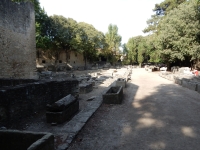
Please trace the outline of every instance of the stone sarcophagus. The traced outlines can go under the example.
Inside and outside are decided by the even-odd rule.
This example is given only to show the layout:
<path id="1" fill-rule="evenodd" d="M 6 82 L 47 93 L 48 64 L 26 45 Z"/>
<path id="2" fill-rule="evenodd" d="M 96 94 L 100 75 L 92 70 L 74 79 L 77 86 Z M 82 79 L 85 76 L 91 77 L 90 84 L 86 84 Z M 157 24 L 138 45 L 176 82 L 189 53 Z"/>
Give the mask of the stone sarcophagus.
<path id="1" fill-rule="evenodd" d="M 118 78 L 116 81 L 116 86 L 122 86 L 124 89 L 126 86 L 126 79 L 122 78 Z"/>
<path id="2" fill-rule="evenodd" d="M 79 84 L 79 93 L 81 94 L 85 94 L 91 92 L 93 89 L 93 84 L 91 83 L 82 83 L 84 84 Z"/>
<path id="3" fill-rule="evenodd" d="M 0 149 L 3 150 L 54 150 L 54 138 L 53 134 L 49 133 L 41 133 L 24 131 L 12 130 L 3 130 L 1 131 L 0 132 Z"/>
<path id="4" fill-rule="evenodd" d="M 116 87 L 111 87 L 108 91 L 103 94 L 103 103 L 110 104 L 121 104 L 123 99 L 123 87 L 121 86 L 114 86 Z"/>
<path id="5" fill-rule="evenodd" d="M 46 107 L 46 115 L 47 123 L 57 123 L 59 124 L 64 122 L 68 120 L 78 112 L 79 108 L 79 101 L 74 97 L 70 94 L 65 97 L 59 100 L 53 104 L 51 105 L 48 104 Z"/>

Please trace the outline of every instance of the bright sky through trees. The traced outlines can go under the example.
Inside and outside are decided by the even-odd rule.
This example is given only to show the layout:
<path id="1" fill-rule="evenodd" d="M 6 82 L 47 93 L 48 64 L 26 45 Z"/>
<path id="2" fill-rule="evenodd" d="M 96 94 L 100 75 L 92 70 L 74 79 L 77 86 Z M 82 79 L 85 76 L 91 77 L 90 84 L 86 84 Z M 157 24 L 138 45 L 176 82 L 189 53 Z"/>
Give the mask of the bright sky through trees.
<path id="1" fill-rule="evenodd" d="M 160 3 L 164 0 L 55 0 L 57 1 L 51 0 L 40 0 L 41 7 L 45 7 L 44 8 L 48 15 L 52 15 L 54 14 L 58 15 L 62 15 L 67 18 L 72 18 L 79 22 L 85 22 L 93 25 L 96 29 L 105 33 L 108 31 L 108 25 L 113 24 L 117 25 L 118 29 L 118 33 L 122 36 L 122 43 L 127 43 L 129 38 L 135 36 L 140 35 L 144 35 L 142 31 L 147 25 L 146 22 L 151 16 L 154 12 L 152 10 L 156 3 Z"/>

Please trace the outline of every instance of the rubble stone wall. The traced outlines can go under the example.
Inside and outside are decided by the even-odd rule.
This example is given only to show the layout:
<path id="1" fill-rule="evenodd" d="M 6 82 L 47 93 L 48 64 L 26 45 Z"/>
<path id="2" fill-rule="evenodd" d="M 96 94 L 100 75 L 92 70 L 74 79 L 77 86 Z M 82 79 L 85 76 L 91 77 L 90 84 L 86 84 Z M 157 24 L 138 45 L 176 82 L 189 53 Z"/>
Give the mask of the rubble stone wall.
<path id="1" fill-rule="evenodd" d="M 46 104 L 51 104 L 68 95 L 69 94 L 73 94 L 71 95 L 77 96 L 78 88 L 78 81 L 75 79 L 65 79 L 67 80 L 53 81 L 41 81 L 13 86 L 5 87 L 1 87 L 0 90 L 0 126 L 8 126 L 12 124 L 10 123 L 15 123 L 20 121 L 22 119 L 29 117 L 35 113 L 36 112 L 37 113 L 43 110 L 46 110 Z"/>
<path id="2" fill-rule="evenodd" d="M 1 67 L 0 74 L 0 78 L 35 79 L 37 78 L 36 69 L 36 54 L 35 33 L 35 19 L 34 8 L 33 4 L 29 2 L 19 3 L 11 2 L 11 0 L 1 0 L 0 3 L 0 69 Z"/>

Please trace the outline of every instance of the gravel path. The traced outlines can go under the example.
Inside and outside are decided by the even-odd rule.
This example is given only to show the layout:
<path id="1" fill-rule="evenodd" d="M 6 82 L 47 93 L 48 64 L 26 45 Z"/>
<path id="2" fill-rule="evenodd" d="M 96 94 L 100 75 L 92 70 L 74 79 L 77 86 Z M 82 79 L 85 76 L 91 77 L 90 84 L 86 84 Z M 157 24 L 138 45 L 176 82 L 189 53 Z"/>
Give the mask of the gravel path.
<path id="1" fill-rule="evenodd" d="M 92 117 L 77 136 L 75 141 L 71 145 L 70 150 L 200 150 L 200 130 L 199 126 L 200 122 L 200 94 L 175 84 L 171 81 L 165 79 L 158 76 L 158 73 L 149 73 L 142 69 L 133 69 L 132 74 L 132 79 L 128 84 L 127 88 L 124 89 L 124 99 L 122 105 L 109 105 L 103 104 Z"/>

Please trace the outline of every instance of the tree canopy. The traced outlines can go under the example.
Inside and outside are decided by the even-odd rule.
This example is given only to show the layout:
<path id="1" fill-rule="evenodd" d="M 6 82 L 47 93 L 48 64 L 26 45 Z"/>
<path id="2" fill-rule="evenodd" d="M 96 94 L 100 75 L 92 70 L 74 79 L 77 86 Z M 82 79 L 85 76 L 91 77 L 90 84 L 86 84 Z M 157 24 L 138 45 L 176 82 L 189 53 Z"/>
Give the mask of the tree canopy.
<path id="1" fill-rule="evenodd" d="M 108 27 L 108 31 L 105 35 L 105 40 L 107 44 L 107 53 L 108 55 L 112 54 L 111 60 L 112 58 L 112 63 L 116 63 L 117 59 L 116 61 L 116 57 L 113 56 L 113 53 L 115 56 L 118 52 L 119 54 L 119 47 L 121 47 L 121 42 L 122 38 L 118 33 L 118 29 L 117 25 L 113 25 L 111 23 Z"/>
<path id="2" fill-rule="evenodd" d="M 188 0 L 190 1 L 182 0 L 166 0 L 159 4 L 156 4 L 153 10 L 157 13 L 150 18 L 152 19 L 147 20 L 148 27 L 143 31 L 146 33 L 150 33 L 148 36 L 140 38 L 139 44 L 137 38 L 139 37 L 134 37 L 130 38 L 127 44 L 128 52 L 128 58 L 131 62 L 135 62 L 139 63 L 144 62 L 161 62 L 169 64 L 185 65 L 188 66 L 189 64 L 193 65 L 200 57 L 200 12 L 199 1 L 195 0 Z"/>

